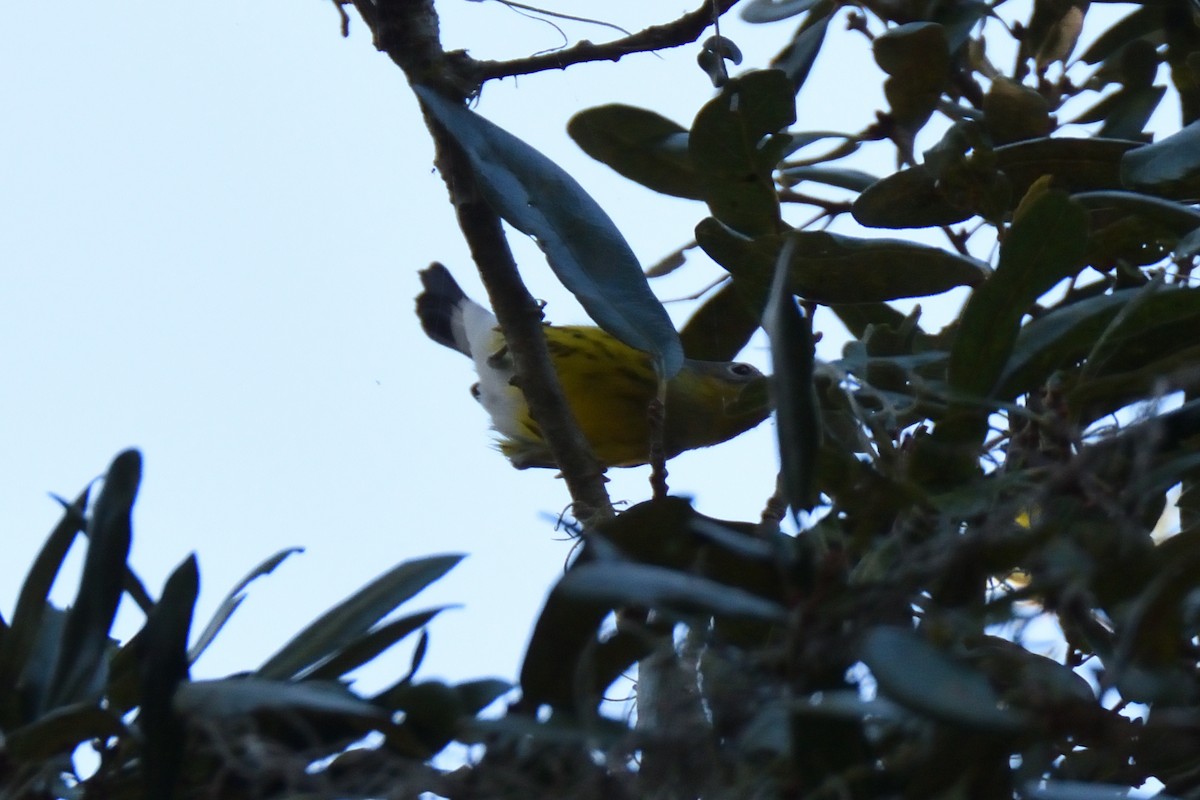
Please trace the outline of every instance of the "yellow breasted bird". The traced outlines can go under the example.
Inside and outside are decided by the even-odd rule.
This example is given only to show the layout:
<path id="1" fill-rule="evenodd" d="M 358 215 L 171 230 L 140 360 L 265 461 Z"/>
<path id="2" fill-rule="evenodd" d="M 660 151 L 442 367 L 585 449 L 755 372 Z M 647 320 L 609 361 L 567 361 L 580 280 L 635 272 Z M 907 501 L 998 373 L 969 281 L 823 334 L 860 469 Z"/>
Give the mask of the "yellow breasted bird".
<path id="1" fill-rule="evenodd" d="M 546 325 L 543 329 L 550 354 L 571 410 L 599 460 L 607 467 L 647 464 L 650 447 L 649 405 L 657 393 L 658 380 L 651 356 L 628 346 L 598 327 Z M 514 369 L 493 312 L 468 298 L 445 267 L 436 263 L 419 273 L 425 290 L 416 298 L 417 314 L 428 337 L 473 359 L 479 378 L 471 392 L 491 416 L 501 450 L 517 468 L 556 467 L 552 455 L 528 409 L 523 394 L 513 383 Z M 663 445 L 667 459 L 687 450 L 719 444 L 757 425 L 770 414 L 766 376 L 748 363 L 686 360 L 680 372 L 667 383 Z"/>

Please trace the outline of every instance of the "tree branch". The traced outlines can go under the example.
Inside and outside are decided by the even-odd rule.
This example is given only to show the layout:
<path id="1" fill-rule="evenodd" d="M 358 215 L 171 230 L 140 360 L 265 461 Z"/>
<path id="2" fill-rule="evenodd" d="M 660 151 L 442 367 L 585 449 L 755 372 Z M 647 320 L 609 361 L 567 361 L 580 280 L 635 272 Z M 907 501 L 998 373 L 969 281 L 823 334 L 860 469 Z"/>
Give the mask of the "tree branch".
<path id="1" fill-rule="evenodd" d="M 488 80 L 532 73 L 553 69 L 563 69 L 574 64 L 596 61 L 617 61 L 629 54 L 669 49 L 693 42 L 721 15 L 730 9 L 739 0 L 705 0 L 699 8 L 667 23 L 652 26 L 623 38 L 601 44 L 595 44 L 586 40 L 566 49 L 507 61 L 473 61 L 460 65 L 463 77 L 478 87 Z"/>
<path id="2" fill-rule="evenodd" d="M 469 160 L 445 130 L 426 112 L 425 118 L 436 148 L 435 162 L 444 179 L 461 229 L 485 285 L 513 361 L 520 388 L 568 486 L 575 505 L 575 516 L 587 527 L 614 514 L 606 489 L 603 470 L 577 425 L 565 399 L 547 349 L 542 330 L 541 309 L 522 283 L 498 216 L 480 195 Z M 438 37 L 438 22 L 431 0 L 390 0 L 373 4 L 368 16 L 376 44 L 403 70 L 410 83 L 430 83 L 462 100 L 465 96 L 444 71 L 445 56 Z M 370 0 L 356 0 L 356 5 L 370 4 Z"/>

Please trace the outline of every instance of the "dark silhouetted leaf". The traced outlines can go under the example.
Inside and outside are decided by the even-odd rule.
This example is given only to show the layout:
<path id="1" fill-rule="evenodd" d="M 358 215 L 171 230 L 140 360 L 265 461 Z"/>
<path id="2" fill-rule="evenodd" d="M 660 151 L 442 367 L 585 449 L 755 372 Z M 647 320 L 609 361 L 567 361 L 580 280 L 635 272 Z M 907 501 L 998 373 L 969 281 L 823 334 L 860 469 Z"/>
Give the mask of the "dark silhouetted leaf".
<path id="1" fill-rule="evenodd" d="M 1166 91 L 1166 86 L 1139 86 L 1123 88 L 1117 92 L 1102 99 L 1094 106 L 1073 122 L 1086 123 L 1100 121 L 1104 123 L 1097 135 L 1103 137 L 1133 139 L 1140 135 L 1159 104 Z"/>
<path id="2" fill-rule="evenodd" d="M 726 617 L 756 619 L 771 622 L 782 622 L 786 617 L 786 611 L 781 606 L 745 591 L 707 579 L 665 568 L 648 565 L 623 562 L 605 562 L 582 565 L 568 573 L 560 584 L 563 592 L 582 601 L 605 604 L 610 608 L 633 606 L 654 609 L 661 612 L 688 615 L 696 613 Z"/>
<path id="3" fill-rule="evenodd" d="M 703 199 L 696 174 L 687 154 L 688 132 L 681 126 L 652 111 L 620 104 L 612 104 L 584 110 L 575 115 L 568 124 L 568 133 L 587 154 L 611 167 L 625 177 L 658 192 L 691 199 Z"/>
<path id="4" fill-rule="evenodd" d="M 594 321 L 626 344 L 655 355 L 666 378 L 673 377 L 682 365 L 683 353 L 676 331 L 664 309 L 652 293 L 635 255 L 608 216 L 571 176 L 529 145 L 483 118 L 427 88 L 418 85 L 414 89 L 430 112 L 467 154 L 486 198 L 502 218 L 537 241 L 561 282 L 571 291 Z"/>
<path id="5" fill-rule="evenodd" d="M 826 31 L 835 7 L 831 0 L 819 0 L 813 7 L 787 47 L 770 62 L 770 67 L 784 71 L 792 83 L 794 91 L 798 93 L 807 79 L 823 43 Z"/>
<path id="6" fill-rule="evenodd" d="M 819 231 L 794 231 L 786 236 L 770 235 L 747 240 L 710 219 L 701 222 L 696 229 L 697 240 L 706 253 L 729 271 L 751 296 L 764 298 L 784 241 L 792 238 L 796 243 L 787 267 L 792 292 L 808 300 L 824 304 L 866 303 L 937 294 L 959 286 L 975 286 L 985 280 L 988 271 L 980 262 L 932 247 L 895 239 L 861 239 Z"/>
<path id="7" fill-rule="evenodd" d="M 967 665 L 951 658 L 910 630 L 892 627 L 877 627 L 867 633 L 860 650 L 861 657 L 877 680 L 881 693 L 900 704 L 929 717 L 963 727 L 986 732 L 1009 734 L 1022 730 L 1026 723 L 1021 715 L 1000 705 L 1000 699 L 984 676 Z"/>
<path id="8" fill-rule="evenodd" d="M 883 85 L 893 122 L 904 134 L 896 143 L 910 158 L 912 138 L 924 126 L 935 108 L 949 77 L 950 53 L 944 29 L 936 23 L 914 22 L 891 28 L 874 40 L 873 50 L 876 63 L 890 76 Z"/>
<path id="9" fill-rule="evenodd" d="M 188 662 L 194 664 L 215 638 L 245 597 L 244 593 L 249 584 L 259 577 L 270 574 L 276 567 L 293 554 L 303 552 L 303 548 L 293 547 L 279 551 L 255 567 L 233 587 L 223 600 L 207 625 L 188 652 Z"/>
<path id="10" fill-rule="evenodd" d="M 1141 146 L 1140 142 L 1115 139 L 1046 138 L 1023 141 L 995 148 L 997 166 L 1011 179 L 1014 197 L 1022 198 L 1034 182 L 1047 174 L 1054 177 L 1056 187 L 1071 192 L 1116 189 L 1122 189 L 1120 167 L 1123 153 Z"/>
<path id="11" fill-rule="evenodd" d="M 1122 157 L 1120 174 L 1123 183 L 1129 188 L 1180 198 L 1200 196 L 1200 122 L 1194 122 L 1175 134 L 1157 143 L 1145 145 L 1129 151 Z"/>
<path id="12" fill-rule="evenodd" d="M 176 688 L 188 678 L 188 638 L 199 585 L 199 577 L 195 556 L 190 556 L 169 577 L 160 599 L 151 612 L 141 635 L 139 674 L 139 705 L 138 722 L 140 729 L 153 746 L 146 748 L 143 778 L 147 796 L 168 800 L 175 796 L 186 739 L 186 731 L 173 706 Z"/>
<path id="13" fill-rule="evenodd" d="M 1160 40 L 1163 21 L 1161 10 L 1152 5 L 1143 5 L 1101 33 L 1080 57 L 1081 61 L 1088 64 L 1096 64 L 1107 59 L 1131 42 L 1148 36 Z"/>
<path id="14" fill-rule="evenodd" d="M 1009 79 L 999 77 L 993 81 L 984 100 L 984 123 L 995 144 L 1001 145 L 1024 140 L 1045 137 L 1054 129 L 1054 122 L 1049 101 L 1037 91 Z"/>
<path id="15" fill-rule="evenodd" d="M 257 676 L 264 679 L 283 679 L 292 678 L 336 656 L 367 632 L 380 620 L 401 604 L 443 576 L 462 559 L 462 555 L 453 554 L 425 558 L 402 563 L 378 578 L 309 625 L 258 669 Z"/>
<path id="16" fill-rule="evenodd" d="M 415 631 L 422 628 L 439 613 L 451 606 L 443 606 L 388 622 L 371 631 L 327 661 L 301 675 L 302 679 L 333 680 L 344 677 L 347 673 L 371 661 L 383 652 Z"/>
<path id="17" fill-rule="evenodd" d="M 130 515 L 141 478 L 141 455 L 135 450 L 125 450 L 114 459 L 105 477 L 103 488 L 96 502 L 87 526 L 89 541 L 78 592 L 66 619 L 61 647 L 49 687 L 47 710 L 90 697 L 102 684 L 104 673 L 102 663 L 108 643 L 108 635 L 122 594 L 127 560 L 132 535 Z"/>
<path id="18" fill-rule="evenodd" d="M 90 490 L 86 489 L 64 510 L 63 516 L 40 549 L 22 585 L 9 629 L 0 640 L 0 697 L 10 697 L 39 637 L 50 591 L 66 556 L 77 534 L 83 531 L 85 523 L 84 515 Z M 6 729 L 14 728 L 22 722 L 19 705 L 14 703 L 0 710 L 0 721 Z M 49 677 L 42 670 L 38 670 L 44 680 Z M 37 697 L 39 704 L 44 698 Z"/>
<path id="19" fill-rule="evenodd" d="M 217 719 L 251 714 L 263 711 L 306 712 L 327 713 L 374 721 L 386 719 L 385 711 L 358 697 L 341 683 L 308 681 L 299 683 L 269 680 L 252 677 L 238 677 L 214 680 L 193 681 L 181 685 L 176 693 L 174 704 L 176 712 L 195 719 Z"/>
<path id="20" fill-rule="evenodd" d="M 1128 289 L 1083 300 L 1054 310 L 1022 327 L 1004 371 L 998 381 L 997 397 L 1007 399 L 1035 390 L 1056 370 L 1073 364 L 1086 355 L 1121 308 L 1141 290 Z"/>
<path id="21" fill-rule="evenodd" d="M 1034 10 L 1025 37 L 1022 41 L 1022 51 L 1024 55 L 1032 55 L 1035 59 L 1039 73 L 1055 61 L 1065 61 L 1072 51 L 1081 32 L 1088 4 L 1087 0 L 1034 0 Z"/>
<path id="22" fill-rule="evenodd" d="M 894 229 L 928 227 L 956 224 L 973 216 L 975 212 L 952 201 L 939 190 L 936 178 L 925 166 L 921 165 L 886 176 L 865 189 L 852 205 L 851 212 L 855 220 L 864 226 Z"/>
<path id="23" fill-rule="evenodd" d="M 704 106 L 696 117 L 689 140 L 689 154 L 701 177 L 705 199 L 715 217 L 734 229 L 750 235 L 777 231 L 780 225 L 779 208 L 771 173 L 782 156 L 787 143 L 787 135 L 779 133 L 795 122 L 794 98 L 790 82 L 781 70 L 753 71 L 730 81 L 715 98 Z"/>
<path id="24" fill-rule="evenodd" d="M 861 192 L 878 181 L 878 177 L 859 170 L 840 168 L 805 166 L 803 167 L 792 167 L 781 170 L 781 176 L 786 185 L 795 185 L 805 181 L 810 181 Z"/>
<path id="25" fill-rule="evenodd" d="M 999 263 L 994 274 L 974 291 L 963 310 L 960 329 L 952 350 L 948 376 L 951 387 L 967 395 L 988 396 L 1004 368 L 1017 338 L 1021 319 L 1035 301 L 1059 281 L 1074 274 L 1082 267 L 1081 260 L 1086 245 L 1087 221 L 1084 209 L 1063 192 L 1035 187 L 1022 203 L 1000 249 Z"/>
<path id="26" fill-rule="evenodd" d="M 90 740 L 104 740 L 125 735 L 127 731 L 119 719 L 110 711 L 91 703 L 82 703 L 58 708 L 29 724 L 5 733 L 5 750 L 7 755 L 17 762 L 33 763 L 44 762 L 55 756 L 69 754 L 82 744 Z"/>
<path id="27" fill-rule="evenodd" d="M 783 247 L 764 317 L 763 326 L 771 342 L 773 380 L 770 388 L 775 409 L 784 495 L 797 520 L 801 510 L 811 511 L 818 501 L 816 468 L 822 435 L 820 408 L 813 385 L 813 365 L 815 350 L 811 319 L 801 312 L 788 286 L 788 262 L 796 244 L 794 237 Z"/>
<path id="28" fill-rule="evenodd" d="M 714 361 L 732 361 L 749 341 L 760 325 L 759 319 L 752 311 L 749 303 L 742 297 L 737 285 L 730 281 L 706 300 L 693 314 L 680 333 L 687 358 Z"/>
<path id="29" fill-rule="evenodd" d="M 479 679 L 456 684 L 455 689 L 466 712 L 471 715 L 477 714 L 514 688 L 508 682 L 497 679 Z"/>
<path id="30" fill-rule="evenodd" d="M 821 0 L 751 0 L 741 8 L 741 16 L 745 21 L 753 23 L 764 23 L 778 21 L 802 13 L 817 4 Z"/>

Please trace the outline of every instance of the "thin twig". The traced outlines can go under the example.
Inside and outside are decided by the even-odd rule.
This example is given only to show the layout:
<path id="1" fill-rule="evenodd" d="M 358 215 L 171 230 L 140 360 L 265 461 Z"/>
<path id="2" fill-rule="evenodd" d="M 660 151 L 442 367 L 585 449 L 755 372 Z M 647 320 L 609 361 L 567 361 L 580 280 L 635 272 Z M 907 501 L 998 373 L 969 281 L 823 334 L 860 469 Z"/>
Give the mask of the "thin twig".
<path id="1" fill-rule="evenodd" d="M 564 50 L 505 61 L 476 61 L 459 66 L 465 71 L 463 76 L 478 86 L 491 79 L 530 74 L 553 69 L 563 69 L 574 64 L 596 61 L 617 61 L 629 54 L 667 49 L 695 42 L 712 23 L 714 18 L 724 13 L 735 4 L 738 0 L 706 0 L 697 10 L 687 13 L 668 23 L 652 26 L 624 38 L 600 44 L 584 41 Z"/>

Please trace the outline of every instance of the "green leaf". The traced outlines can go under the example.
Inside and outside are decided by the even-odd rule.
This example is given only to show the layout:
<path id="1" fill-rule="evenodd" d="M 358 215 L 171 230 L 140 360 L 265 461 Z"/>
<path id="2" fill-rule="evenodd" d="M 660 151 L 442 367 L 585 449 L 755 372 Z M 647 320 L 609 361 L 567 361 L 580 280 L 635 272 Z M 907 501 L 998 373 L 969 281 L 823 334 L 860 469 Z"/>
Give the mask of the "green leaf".
<path id="1" fill-rule="evenodd" d="M 977 457 L 975 449 L 987 431 L 988 408 L 979 401 L 992 396 L 1000 375 L 1004 371 L 1017 339 L 1022 318 L 1038 298 L 1063 279 L 1079 272 L 1087 243 L 1087 218 L 1085 209 L 1062 191 L 1045 189 L 1048 178 L 1031 189 L 1015 213 L 1014 220 L 1001 245 L 998 266 L 993 275 L 972 293 L 962 312 L 947 371 L 950 393 L 957 398 L 946 417 L 939 421 L 919 460 L 923 469 L 933 469 L 930 480 L 946 489 L 947 481 L 959 482 L 973 474 Z"/>
<path id="2" fill-rule="evenodd" d="M 821 0 L 812 6 L 811 10 L 789 44 L 770 63 L 770 67 L 782 70 L 791 81 L 794 93 L 798 93 L 809 75 L 822 46 L 828 25 L 832 18 L 835 7 L 831 0 Z"/>
<path id="3" fill-rule="evenodd" d="M 813 364 L 815 352 L 811 318 L 801 313 L 788 287 L 788 262 L 796 241 L 793 237 L 782 249 L 763 324 L 771 343 L 773 381 L 771 387 L 776 416 L 784 495 L 798 522 L 799 510 L 811 511 L 818 501 L 816 468 L 822 435 L 820 409 L 813 383 Z"/>
<path id="4" fill-rule="evenodd" d="M 1086 246 L 1087 220 L 1083 207 L 1060 190 L 1034 190 L 1022 203 L 1000 249 L 999 263 L 993 275 L 973 292 L 962 313 L 960 330 L 952 348 L 947 377 L 952 388 L 967 395 L 988 396 L 1005 366 L 1018 336 L 1021 319 L 1037 299 L 1061 280 L 1077 273 L 1082 266 L 1081 259 Z"/>
<path id="5" fill-rule="evenodd" d="M 975 214 L 974 210 L 958 204 L 940 191 L 936 177 L 924 164 L 883 177 L 865 189 L 853 203 L 851 209 L 852 216 L 859 224 L 869 227 L 896 229 L 952 225 L 964 221 Z"/>
<path id="6" fill-rule="evenodd" d="M 936 106 L 949 77 L 950 53 L 945 31 L 942 26 L 931 22 L 913 22 L 891 28 L 874 40 L 873 51 L 876 62 L 889 77 L 884 83 L 884 91 L 890 107 L 890 117 L 901 133 L 896 142 L 910 158 L 912 139 L 928 120 Z"/>
<path id="7" fill-rule="evenodd" d="M 790 80 L 779 69 L 752 72 L 729 81 L 718 96 L 704 106 L 695 119 L 689 139 L 689 155 L 701 178 L 704 197 L 715 217 L 733 229 L 748 235 L 776 232 L 781 224 L 778 201 L 771 173 L 781 158 L 788 141 L 786 134 L 779 133 L 795 122 L 795 103 Z"/>
<path id="8" fill-rule="evenodd" d="M 108 643 L 108 635 L 122 594 L 132 533 L 130 516 L 140 481 L 142 464 L 140 452 L 127 449 L 114 459 L 105 477 L 103 488 L 95 504 L 88 526 L 88 548 L 76 597 L 65 621 L 62 643 L 49 685 L 47 710 L 88 698 L 98 690 L 103 673 L 101 665 Z"/>
<path id="9" fill-rule="evenodd" d="M 1001 707 L 1000 699 L 985 677 L 965 664 L 953 659 L 910 630 L 893 627 L 876 627 L 867 632 L 859 654 L 877 680 L 881 694 L 913 710 L 937 720 L 983 732 L 1009 734 L 1021 731 L 1026 725 L 1024 718 L 1017 712 Z"/>
<path id="10" fill-rule="evenodd" d="M 174 706 L 177 712 L 193 719 L 212 720 L 251 714 L 263 711 L 306 712 L 329 713 L 377 722 L 386 718 L 386 713 L 376 706 L 358 697 L 342 684 L 331 682 L 286 682 L 246 676 L 213 680 L 193 681 L 181 685 L 175 695 Z"/>
<path id="11" fill-rule="evenodd" d="M 1200 120 L 1159 142 L 1142 146 L 1129 151 L 1122 157 L 1120 171 L 1121 179 L 1126 187 L 1179 198 L 1193 197 L 1200 193 Z"/>
<path id="12" fill-rule="evenodd" d="M 413 87 L 431 115 L 448 131 L 469 158 L 484 196 L 502 218 L 534 239 L 545 253 L 552 269 L 596 323 L 626 344 L 654 355 L 666 379 L 674 376 L 682 365 L 683 350 L 670 318 L 651 291 L 635 255 L 610 218 L 572 177 L 529 145 L 490 122 L 422 85 Z"/>
<path id="13" fill-rule="evenodd" d="M 657 192 L 685 198 L 701 200 L 703 196 L 695 169 L 688 158 L 688 131 L 680 125 L 652 111 L 621 104 L 610 104 L 584 110 L 576 114 L 568 123 L 567 130 L 572 139 L 591 157 L 609 166 L 623 176 Z"/>
<path id="14" fill-rule="evenodd" d="M 989 89 L 983 104 L 985 126 L 996 146 L 1023 140 L 1045 137 L 1054 129 L 1054 122 L 1049 101 L 1040 93 L 1013 80 L 997 76 Z"/>
<path id="15" fill-rule="evenodd" d="M 296 677 L 336 656 L 366 633 L 380 620 L 401 604 L 443 576 L 462 559 L 463 555 L 451 554 L 408 561 L 396 566 L 338 605 L 328 611 L 298 634 L 258 669 L 255 675 L 263 679 L 286 679 Z"/>
<path id="16" fill-rule="evenodd" d="M 760 322 L 734 282 L 729 282 L 710 297 L 695 311 L 680 333 L 687 358 L 712 361 L 731 361 L 743 349 L 760 326 Z"/>
<path id="17" fill-rule="evenodd" d="M 585 602 L 605 604 L 610 608 L 634 606 L 687 616 L 698 613 L 706 615 L 780 622 L 787 618 L 786 610 L 777 604 L 740 589 L 671 569 L 643 564 L 609 561 L 582 565 L 565 575 L 560 584 L 563 593 Z"/>
<path id="18" fill-rule="evenodd" d="M 1151 219 L 1160 226 L 1170 229 L 1178 236 L 1182 237 L 1200 227 L 1200 212 L 1179 203 L 1135 192 L 1121 191 L 1093 191 L 1073 195 L 1073 199 L 1091 211 L 1105 211 L 1142 216 Z"/>
<path id="19" fill-rule="evenodd" d="M 868 303 L 938 294 L 959 286 L 975 286 L 987 278 L 987 270 L 980 262 L 932 247 L 894 239 L 862 239 L 820 231 L 794 231 L 785 235 L 768 235 L 748 239 L 726 229 L 713 219 L 706 219 L 696 227 L 697 241 L 707 254 L 729 271 L 750 296 L 764 298 L 785 241 L 796 242 L 787 263 L 791 291 L 807 300 L 829 305 L 837 304 Z"/>
<path id="20" fill-rule="evenodd" d="M 1141 146 L 1141 142 L 1113 139 L 1060 137 L 1027 140 L 995 148 L 996 164 L 1011 179 L 1014 198 L 1021 198 L 1036 181 L 1046 175 L 1053 175 L 1055 187 L 1070 192 L 1079 192 L 1122 188 L 1121 165 L 1123 154 Z"/>
<path id="21" fill-rule="evenodd" d="M 245 598 L 245 590 L 249 584 L 258 578 L 269 574 L 286 559 L 294 554 L 303 552 L 303 548 L 290 547 L 276 553 L 256 566 L 230 590 L 188 653 L 189 664 L 194 664 L 211 643 Z"/>
<path id="22" fill-rule="evenodd" d="M 1072 365 L 1085 356 L 1118 312 L 1141 289 L 1127 289 L 1086 299 L 1053 310 L 1022 327 L 1004 370 L 997 383 L 996 397 L 1003 399 L 1009 399 L 1034 390 L 1047 380 L 1054 371 Z"/>

